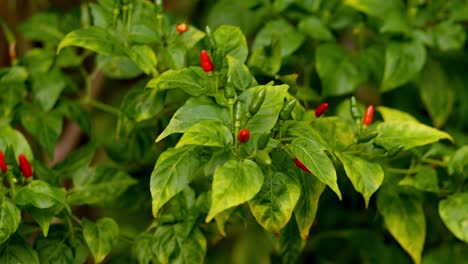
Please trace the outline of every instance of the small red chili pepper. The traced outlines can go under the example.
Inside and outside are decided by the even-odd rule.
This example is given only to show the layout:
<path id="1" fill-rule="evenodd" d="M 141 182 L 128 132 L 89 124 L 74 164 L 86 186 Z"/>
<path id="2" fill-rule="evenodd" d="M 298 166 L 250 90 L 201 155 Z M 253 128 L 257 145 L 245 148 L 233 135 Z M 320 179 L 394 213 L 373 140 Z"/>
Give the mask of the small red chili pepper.
<path id="1" fill-rule="evenodd" d="M 4 155 L 2 151 L 0 149 L 0 166 L 2 173 L 6 173 L 7 171 L 7 166 L 6 164 Z"/>
<path id="2" fill-rule="evenodd" d="M 24 177 L 28 178 L 32 176 L 32 169 L 30 164 L 27 158 L 22 154 L 20 154 L 18 158 L 19 160 L 19 166 L 22 173 Z"/>
<path id="3" fill-rule="evenodd" d="M 187 32 L 189 28 L 187 24 L 185 23 L 180 23 L 176 25 L 176 31 L 181 34 L 186 32 L 186 30 Z"/>
<path id="4" fill-rule="evenodd" d="M 209 72 L 213 71 L 214 67 L 214 66 L 209 55 L 206 51 L 207 50 L 201 50 L 200 57 L 200 64 L 204 71 L 208 73 Z"/>
<path id="5" fill-rule="evenodd" d="M 250 138 L 250 131 L 248 129 L 244 128 L 245 129 L 241 129 L 238 134 L 238 140 L 242 143 L 247 143 Z"/>
<path id="6" fill-rule="evenodd" d="M 374 111 L 374 107 L 371 105 L 367 107 L 364 117 L 363 122 L 363 124 L 367 126 L 371 125 L 371 124 L 373 120 Z"/>
<path id="7" fill-rule="evenodd" d="M 308 173 L 312 173 L 311 172 L 296 156 L 294 159 L 294 161 L 295 163 L 297 167 L 298 167 L 304 171 Z"/>
<path id="8" fill-rule="evenodd" d="M 329 106 L 329 104 L 325 102 L 325 103 L 320 104 L 316 109 L 315 112 L 315 116 L 318 117 L 322 115 L 327 109 Z"/>

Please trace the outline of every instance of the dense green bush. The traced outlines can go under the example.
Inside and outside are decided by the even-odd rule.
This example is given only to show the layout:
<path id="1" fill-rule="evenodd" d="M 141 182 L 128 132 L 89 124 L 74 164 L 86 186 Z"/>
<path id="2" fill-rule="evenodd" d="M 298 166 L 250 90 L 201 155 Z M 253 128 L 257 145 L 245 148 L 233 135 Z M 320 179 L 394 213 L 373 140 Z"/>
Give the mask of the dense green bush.
<path id="1" fill-rule="evenodd" d="M 12 30 L 2 21 L 3 32 L 10 45 L 11 67 L 0 68 L 0 161 L 1 172 L 0 263 L 301 263 L 462 263 L 468 259 L 468 109 L 466 29 L 468 3 L 463 0 L 393 0 L 347 0 L 343 1 L 293 0 L 188 1 L 98 0 L 66 12 L 52 11 L 39 12 Z M 22 56 L 16 55 L 16 35 L 26 38 L 33 46 Z M 17 162 L 21 153 L 32 163 L 33 177 L 28 177 L 26 161 Z"/>

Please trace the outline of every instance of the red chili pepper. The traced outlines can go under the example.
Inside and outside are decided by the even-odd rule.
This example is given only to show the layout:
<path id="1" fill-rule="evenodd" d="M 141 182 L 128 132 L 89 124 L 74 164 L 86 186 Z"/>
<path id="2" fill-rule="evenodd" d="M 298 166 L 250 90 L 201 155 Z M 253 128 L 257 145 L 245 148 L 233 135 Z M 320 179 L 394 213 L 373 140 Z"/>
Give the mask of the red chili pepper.
<path id="1" fill-rule="evenodd" d="M 187 32 L 189 28 L 187 24 L 185 23 L 180 23 L 176 25 L 176 31 L 181 34 L 186 32 L 186 30 Z"/>
<path id="2" fill-rule="evenodd" d="M 329 104 L 325 102 L 325 103 L 320 104 L 316 109 L 315 112 L 316 117 L 318 117 L 322 115 L 327 109 L 329 106 Z"/>
<path id="3" fill-rule="evenodd" d="M 205 72 L 209 72 L 213 71 L 214 67 L 214 66 L 209 55 L 206 51 L 207 50 L 201 50 L 200 57 L 200 64 L 203 69 Z"/>
<path id="4" fill-rule="evenodd" d="M 22 173 L 24 177 L 28 178 L 32 176 L 32 169 L 30 164 L 27 158 L 22 154 L 20 154 L 18 158 L 19 160 L 19 166 Z"/>
<path id="5" fill-rule="evenodd" d="M 297 167 L 298 167 L 304 171 L 308 173 L 312 173 L 311 172 L 296 156 L 294 159 L 294 161 L 295 163 Z"/>
<path id="6" fill-rule="evenodd" d="M 2 151 L 0 149 L 0 166 L 2 173 L 6 173 L 7 171 L 7 166 L 6 164 L 4 155 Z"/>
<path id="7" fill-rule="evenodd" d="M 374 107 L 371 105 L 367 107 L 364 117 L 363 122 L 363 124 L 367 126 L 371 125 L 371 124 L 373 120 L 374 111 Z"/>
<path id="8" fill-rule="evenodd" d="M 248 129 L 244 128 L 245 129 L 241 129 L 238 134 L 238 140 L 242 143 L 247 143 L 250 138 L 250 131 Z"/>

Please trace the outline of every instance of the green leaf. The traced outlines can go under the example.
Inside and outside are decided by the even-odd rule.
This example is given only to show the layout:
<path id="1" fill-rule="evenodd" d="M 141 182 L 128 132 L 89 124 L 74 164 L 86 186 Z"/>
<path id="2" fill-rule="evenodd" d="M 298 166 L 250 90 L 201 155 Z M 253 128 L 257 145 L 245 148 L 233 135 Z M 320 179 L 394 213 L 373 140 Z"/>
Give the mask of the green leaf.
<path id="1" fill-rule="evenodd" d="M 64 74 L 56 67 L 51 70 L 47 72 L 32 74 L 32 80 L 33 84 L 32 87 L 35 101 L 41 106 L 44 111 L 49 111 L 54 106 L 63 90 L 67 86 L 66 80 Z"/>
<path id="2" fill-rule="evenodd" d="M 436 170 L 432 169 L 432 168 L 427 166 L 419 167 L 419 170 L 417 174 L 413 176 L 408 175 L 398 183 L 401 185 L 411 186 L 419 190 L 424 191 L 438 193 L 440 190 L 438 184 L 438 179 Z"/>
<path id="3" fill-rule="evenodd" d="M 10 144 L 13 148 L 14 152 L 18 154 L 23 153 L 29 160 L 33 160 L 33 154 L 28 142 L 24 136 L 18 131 L 9 126 L 4 126 L 0 131 L 0 149 L 5 150 L 6 150 Z"/>
<path id="4" fill-rule="evenodd" d="M 291 220 L 286 226 L 281 233 L 281 237 L 279 239 L 279 252 L 281 256 L 282 261 L 281 263 L 288 264 L 301 263 L 300 258 L 303 253 L 304 249 L 306 245 L 306 241 L 301 240 L 298 230 L 298 226 L 294 220 Z"/>
<path id="5" fill-rule="evenodd" d="M 415 77 L 422 69 L 426 60 L 426 49 L 421 43 L 414 41 L 410 42 L 390 42 L 387 46 L 385 53 L 385 64 L 384 75 L 381 87 L 381 92 L 386 92 L 396 88 L 406 83 Z"/>
<path id="6" fill-rule="evenodd" d="M 448 139 L 453 142 L 453 138 L 447 133 L 419 123 L 410 121 L 397 121 L 384 122 L 378 125 L 377 129 L 379 133 L 375 139 L 375 143 L 387 149 L 389 149 L 395 146 L 402 146 L 407 149 L 432 143 L 442 139 Z"/>
<path id="7" fill-rule="evenodd" d="M 73 263 L 74 257 L 73 250 L 69 247 L 64 239 L 56 238 L 50 238 L 46 239 L 40 238 L 36 241 L 36 248 L 39 254 L 39 258 L 41 263 L 57 263 L 57 264 L 61 263 L 65 264 L 66 263 Z"/>
<path id="8" fill-rule="evenodd" d="M 330 150 L 331 148 L 326 140 L 321 136 L 325 135 L 323 134 L 308 122 L 304 121 L 286 120 L 282 127 L 285 136 L 294 137 L 301 137 L 310 138 L 318 142 L 324 149 Z"/>
<path id="9" fill-rule="evenodd" d="M 132 247 L 132 252 L 135 257 L 140 264 L 146 264 L 151 263 L 152 259 L 156 257 L 154 256 L 153 255 L 152 249 L 153 243 L 153 237 L 152 235 L 145 232 L 139 235 L 135 238 L 135 241 Z"/>
<path id="10" fill-rule="evenodd" d="M 121 111 L 127 115 L 127 117 L 138 122 L 141 122 L 152 118 L 156 116 L 163 109 L 164 101 L 163 103 L 164 98 L 158 93 L 156 89 L 146 89 L 140 86 L 136 86 L 136 87 L 129 91 L 123 99 L 120 107 Z"/>
<path id="11" fill-rule="evenodd" d="M 157 61 L 157 60 L 156 56 L 153 50 L 149 46 L 145 45 L 135 45 L 131 47 L 129 48 L 131 49 L 127 49 L 127 53 L 128 55 L 135 64 L 144 72 L 148 75 L 157 73 L 156 67 Z"/>
<path id="12" fill-rule="evenodd" d="M 216 44 L 216 48 L 220 49 L 226 54 L 230 55 L 238 60 L 242 63 L 244 63 L 247 57 L 248 51 L 247 42 L 245 37 L 239 27 L 232 26 L 228 25 L 222 25 L 216 29 L 216 30 L 213 34 Z"/>
<path id="13" fill-rule="evenodd" d="M 466 170 L 468 163 L 468 145 L 467 145 L 458 149 L 453 155 L 448 165 L 448 171 L 450 175 L 455 174 L 453 173 L 458 173 L 462 175 L 464 174 L 466 179 L 468 177 L 468 173 L 463 173 L 467 171 Z"/>
<path id="14" fill-rule="evenodd" d="M 450 21 L 444 21 L 434 27 L 431 31 L 435 39 L 436 44 L 439 49 L 444 52 L 462 49 L 466 40 L 466 34 L 463 26 L 459 24 L 455 24 Z"/>
<path id="15" fill-rule="evenodd" d="M 32 107 L 23 108 L 23 110 L 21 113 L 21 122 L 27 131 L 32 134 L 39 144 L 46 150 L 50 157 L 54 156 L 55 145 L 58 140 L 60 135 L 62 131 L 62 127 L 63 123 L 62 116 L 58 111 L 44 112 Z"/>
<path id="16" fill-rule="evenodd" d="M 8 241 L 10 242 L 3 244 L 0 248 L 0 263 L 5 264 L 16 264 L 20 263 L 35 264 L 40 264 L 37 252 L 33 249 L 31 247 L 27 242 L 17 239 Z"/>
<path id="17" fill-rule="evenodd" d="M 430 249 L 424 254 L 422 264 L 430 264 L 451 263 L 457 263 L 464 260 L 468 259 L 468 252 L 466 249 L 466 244 L 462 243 L 444 243 L 439 247 Z"/>
<path id="18" fill-rule="evenodd" d="M 327 41 L 334 41 L 335 39 L 333 35 L 329 29 L 324 25 L 320 19 L 314 16 L 306 18 L 301 21 L 300 21 L 298 26 L 299 30 L 307 35 L 313 39 Z"/>
<path id="19" fill-rule="evenodd" d="M 1 198 L 0 219 L 0 245 L 9 239 L 11 235 L 15 233 L 20 223 L 21 219 L 21 213 L 19 209 L 8 199 L 5 196 Z"/>
<path id="20" fill-rule="evenodd" d="M 294 177 L 295 175 L 286 174 L 269 169 L 264 173 L 265 181 L 261 189 L 253 199 L 249 201 L 249 205 L 252 212 L 258 223 L 269 232 L 278 233 L 289 221 L 300 195 L 301 188 L 298 181 Z"/>
<path id="21" fill-rule="evenodd" d="M 380 187 L 384 178 L 384 173 L 380 165 L 376 163 L 370 162 L 355 156 L 344 153 L 336 152 L 337 157 L 341 160 L 345 170 L 348 177 L 351 181 L 355 189 L 363 195 L 365 201 L 366 209 L 368 206 L 371 195 Z"/>
<path id="22" fill-rule="evenodd" d="M 193 25 L 189 25 L 189 30 L 183 34 L 179 35 L 178 34 L 177 40 L 184 44 L 184 46 L 188 49 L 190 49 L 194 47 L 198 42 L 204 38 L 206 34 L 202 31 L 198 29 Z M 236 44 L 240 44 L 242 43 L 238 43 Z M 216 39 L 216 34 L 215 37 Z"/>
<path id="23" fill-rule="evenodd" d="M 468 195 L 467 191 L 462 193 L 457 193 L 450 196 L 443 200 L 439 204 L 439 212 L 440 216 L 444 223 L 451 232 L 459 239 L 467 243 L 468 243 Z"/>
<path id="24" fill-rule="evenodd" d="M 327 144 L 325 145 L 318 141 L 323 147 L 330 151 L 334 149 L 342 149 L 349 145 L 354 143 L 356 137 L 350 122 L 342 118 L 332 116 L 330 117 L 321 117 L 312 121 L 311 126 L 320 134 Z"/>
<path id="25" fill-rule="evenodd" d="M 323 44 L 318 47 L 316 51 L 316 63 L 317 71 L 322 83 L 322 94 L 325 96 L 332 96 L 348 94 L 356 90 L 359 85 L 363 84 L 366 80 L 366 74 L 361 66 L 357 63 L 356 58 L 350 57 L 345 49 L 339 45 L 335 44 Z"/>
<path id="26" fill-rule="evenodd" d="M 152 88 L 156 88 L 162 90 L 171 89 L 175 89 L 179 88 L 193 96 L 199 96 L 204 95 L 210 92 L 212 88 L 209 81 L 208 75 L 199 67 L 190 67 L 177 70 L 169 70 L 163 73 L 158 77 L 150 81 L 147 85 L 147 87 Z"/>
<path id="27" fill-rule="evenodd" d="M 103 28 L 95 26 L 90 26 L 92 27 L 82 28 L 69 33 L 62 39 L 57 48 L 57 55 L 62 48 L 70 46 L 76 46 L 84 48 L 106 56 L 120 56 L 125 55 L 124 49 L 123 45 L 118 38 L 113 35 L 107 30 Z"/>
<path id="28" fill-rule="evenodd" d="M 252 161 L 247 159 L 242 161 L 230 160 L 223 165 L 216 168 L 214 175 L 212 187 L 212 202 L 210 210 L 206 218 L 207 223 L 213 219 L 217 214 L 229 208 L 239 205 L 252 199 L 261 189 L 264 181 L 264 176 L 258 165 Z"/>
<path id="29" fill-rule="evenodd" d="M 180 108 L 176 112 L 173 116 L 169 124 L 165 129 L 158 137 L 155 142 L 157 142 L 174 133 L 182 133 L 195 124 L 204 120 L 209 120 L 220 121 L 229 126 L 231 125 L 228 109 L 222 107 L 215 103 L 212 99 L 205 97 L 201 97 L 199 98 L 191 98 Z"/>
<path id="30" fill-rule="evenodd" d="M 151 190 L 153 214 L 157 218 L 159 209 L 173 197 L 187 187 L 203 164 L 201 162 L 200 151 L 197 147 L 190 146 L 179 148 L 172 148 L 167 150 L 159 156 L 158 160 L 151 175 L 150 188 Z"/>
<path id="31" fill-rule="evenodd" d="M 307 173 L 301 171 L 296 174 L 298 174 L 301 188 L 301 194 L 294 210 L 295 217 L 298 227 L 300 231 L 300 235 L 303 240 L 307 240 L 309 236 L 309 231 L 315 219 L 316 214 L 320 197 L 324 190 L 326 185 L 324 184 L 315 177 Z"/>
<path id="32" fill-rule="evenodd" d="M 177 144 L 176 149 L 188 145 L 193 145 L 213 147 L 226 147 L 233 143 L 233 139 L 232 134 L 229 128 L 222 123 L 218 121 L 210 120 L 204 120 L 199 122 L 187 129 Z"/>
<path id="33" fill-rule="evenodd" d="M 87 111 L 77 102 L 70 100 L 61 100 L 56 108 L 58 112 L 65 116 L 69 119 L 77 123 L 81 128 L 87 135 L 91 135 L 91 121 Z"/>
<path id="34" fill-rule="evenodd" d="M 254 88 L 247 90 L 239 96 L 239 100 L 244 103 L 244 109 L 248 109 L 248 107 L 253 99 L 257 91 L 261 89 L 265 89 L 266 93 L 264 101 L 260 108 L 258 112 L 249 119 L 245 126 L 247 128 L 250 130 L 250 133 L 262 133 L 270 131 L 274 127 L 276 123 L 284 102 L 284 99 L 287 93 L 288 85 L 279 85 L 277 86 L 258 86 Z"/>
<path id="35" fill-rule="evenodd" d="M 403 248 L 411 257 L 416 264 L 421 263 L 421 259 L 426 233 L 426 223 L 423 209 L 422 202 L 415 197 L 413 193 L 405 193 L 395 189 L 384 188 L 377 194 L 377 206 L 378 210 L 382 216 L 386 227 L 392 235 Z"/>
<path id="36" fill-rule="evenodd" d="M 103 166 L 99 166 L 94 169 L 85 169 L 74 175 L 73 176 L 73 188 L 68 193 L 67 200 L 70 204 L 77 205 L 81 205 L 86 204 L 90 205 L 97 204 L 105 204 L 113 201 L 126 191 L 130 186 L 134 185 L 138 182 L 124 171 L 117 168 Z"/>
<path id="37" fill-rule="evenodd" d="M 275 38 L 280 40 L 282 49 L 281 56 L 285 57 L 291 54 L 299 48 L 302 44 L 304 40 L 304 36 L 295 30 L 295 28 L 285 20 L 281 19 L 270 21 L 263 27 L 257 35 L 253 43 L 252 49 L 254 52 L 257 50 L 270 45 Z"/>
<path id="38" fill-rule="evenodd" d="M 105 76 L 115 79 L 132 79 L 139 76 L 144 73 L 142 71 L 130 58 L 121 56 L 117 57 L 105 56 L 98 54 L 96 58 L 98 68 L 101 69 Z"/>
<path id="39" fill-rule="evenodd" d="M 251 74 L 248 68 L 236 58 L 229 55 L 226 56 L 229 68 L 228 73 L 231 79 L 232 83 L 236 89 L 243 91 L 247 89 L 256 85 L 257 85 L 257 83 L 255 79 Z"/>
<path id="40" fill-rule="evenodd" d="M 345 4 L 350 6 L 369 15 L 375 16 L 381 18 L 385 18 L 389 11 L 404 7 L 403 6 L 401 0 L 387 1 L 383 2 L 379 0 L 344 0 Z"/>
<path id="41" fill-rule="evenodd" d="M 83 235 L 86 242 L 93 256 L 96 263 L 102 262 L 105 258 L 111 251 L 113 247 L 116 243 L 119 235 L 119 226 L 113 219 L 109 218 L 101 218 L 95 223 L 92 222 L 86 219 L 82 220 Z"/>
<path id="42" fill-rule="evenodd" d="M 63 208 L 69 213 L 71 212 L 70 208 L 66 202 L 64 189 L 59 188 L 50 186 L 49 184 L 40 180 L 33 180 L 25 186 L 18 190 L 16 194 L 14 202 L 18 205 L 24 207 L 28 206 L 32 206 L 39 209 L 45 209 L 54 207 L 58 205 L 60 209 L 59 212 Z"/>
<path id="43" fill-rule="evenodd" d="M 375 108 L 377 109 L 377 110 L 381 115 L 386 122 L 396 121 L 400 121 L 404 122 L 409 121 L 418 122 L 418 120 L 414 117 L 407 113 L 399 110 L 383 106 L 379 106 Z"/>
<path id="44" fill-rule="evenodd" d="M 204 263 L 207 246 L 207 241 L 203 234 L 198 228 L 194 228 L 190 233 L 186 234 L 186 227 L 182 224 L 176 224 L 172 225 L 165 225 L 158 227 L 153 236 L 153 254 L 156 256 L 158 263 L 178 263 L 183 264 L 200 263 Z"/>
<path id="45" fill-rule="evenodd" d="M 248 62 L 249 67 L 251 68 L 254 73 L 258 71 L 263 74 L 271 76 L 275 76 L 281 68 L 282 58 L 281 54 L 282 48 L 282 44 L 280 40 L 276 37 L 271 40 L 271 43 L 265 45 L 253 51 Z"/>
<path id="46" fill-rule="evenodd" d="M 42 13 L 38 13 L 27 20 L 20 26 L 20 31 L 22 32 L 23 36 L 30 40 L 43 42 L 47 44 L 55 44 L 59 42 L 64 36 L 58 27 L 60 22 L 60 18 L 58 14 L 50 13 L 44 13 L 40 12 Z"/>
<path id="47" fill-rule="evenodd" d="M 451 81 L 440 64 L 436 62 L 432 61 L 427 63 L 420 75 L 419 81 L 419 85 L 421 98 L 429 113 L 435 127 L 439 128 L 443 126 L 452 112 L 454 101 L 454 89 Z"/>
<path id="48" fill-rule="evenodd" d="M 337 183 L 337 177 L 335 169 L 332 162 L 324 150 L 324 148 L 316 141 L 310 138 L 299 138 L 292 141 L 290 148 L 292 152 L 311 172 L 314 176 L 327 185 L 336 193 L 341 201 L 342 196 Z"/>

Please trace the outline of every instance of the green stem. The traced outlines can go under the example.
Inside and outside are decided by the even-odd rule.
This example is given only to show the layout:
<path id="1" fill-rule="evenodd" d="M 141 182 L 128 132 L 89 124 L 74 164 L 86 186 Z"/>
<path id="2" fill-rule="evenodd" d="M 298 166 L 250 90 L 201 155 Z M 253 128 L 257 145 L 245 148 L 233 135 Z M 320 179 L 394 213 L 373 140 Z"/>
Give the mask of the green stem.
<path id="1" fill-rule="evenodd" d="M 425 158 L 420 161 L 427 163 L 434 164 L 435 164 L 439 166 L 445 167 L 446 165 L 446 163 L 442 161 L 428 158 Z"/>
<path id="2" fill-rule="evenodd" d="M 83 103 L 91 106 L 96 108 L 100 110 L 116 116 L 118 117 L 122 114 L 121 113 L 119 109 L 104 103 L 98 101 L 93 99 L 88 98 L 84 100 L 83 99 Z"/>
<path id="3" fill-rule="evenodd" d="M 70 216 L 72 217 L 67 217 L 67 223 L 69 227 L 69 232 L 72 239 L 73 240 L 75 240 L 75 235 L 74 233 L 72 219 L 73 215 Z"/>
<path id="4" fill-rule="evenodd" d="M 415 169 L 405 169 L 389 167 L 387 167 L 384 169 L 392 173 L 401 174 L 411 174 L 419 172 L 419 170 Z"/>
<path id="5" fill-rule="evenodd" d="M 14 180 L 13 175 L 11 172 L 8 172 L 7 175 L 10 186 L 11 194 L 12 197 L 10 198 L 14 199 L 16 195 L 16 184 Z"/>

